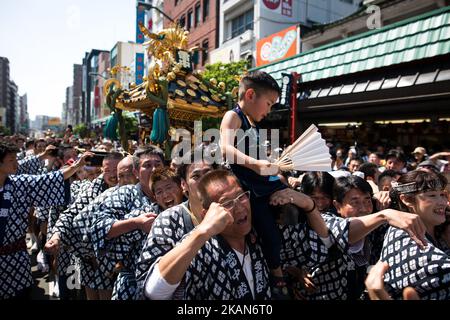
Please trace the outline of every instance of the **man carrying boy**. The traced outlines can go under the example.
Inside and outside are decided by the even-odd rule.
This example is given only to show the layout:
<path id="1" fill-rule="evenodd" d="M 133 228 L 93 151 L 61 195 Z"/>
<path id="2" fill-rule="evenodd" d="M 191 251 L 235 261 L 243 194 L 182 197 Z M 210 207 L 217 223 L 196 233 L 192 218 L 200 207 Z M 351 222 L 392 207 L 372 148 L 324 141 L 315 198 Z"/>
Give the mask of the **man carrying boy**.
<path id="1" fill-rule="evenodd" d="M 253 224 L 262 241 L 264 255 L 271 272 L 272 292 L 274 298 L 286 299 L 288 296 L 280 262 L 281 238 L 276 222 L 276 216 L 269 204 L 271 195 L 277 191 L 287 188 L 276 175 L 279 170 L 278 166 L 270 163 L 269 161 L 260 159 L 260 155 L 255 159 L 249 155 L 252 150 L 258 150 L 261 144 L 258 123 L 270 112 L 271 108 L 277 101 L 280 93 L 280 89 L 277 83 L 271 76 L 264 72 L 257 71 L 249 73 L 242 78 L 239 85 L 239 101 L 235 108 L 225 114 L 220 127 L 220 145 L 223 156 L 228 161 L 233 172 L 238 178 L 244 190 L 249 190 L 252 211 L 254 215 Z M 242 140 L 237 142 L 236 135 L 239 129 L 243 130 L 246 134 Z M 237 150 L 244 140 L 246 150 Z M 316 207 L 311 203 L 311 211 Z M 262 149 L 257 155 L 264 154 Z M 249 143 L 245 143 L 248 136 Z"/>

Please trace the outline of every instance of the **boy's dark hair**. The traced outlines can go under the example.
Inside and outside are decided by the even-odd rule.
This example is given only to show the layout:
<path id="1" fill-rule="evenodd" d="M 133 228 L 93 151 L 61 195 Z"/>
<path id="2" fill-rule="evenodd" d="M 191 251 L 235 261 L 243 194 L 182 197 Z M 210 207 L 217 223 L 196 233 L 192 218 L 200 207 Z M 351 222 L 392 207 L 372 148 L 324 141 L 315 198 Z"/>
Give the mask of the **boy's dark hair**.
<path id="1" fill-rule="evenodd" d="M 264 92 L 271 91 L 275 91 L 279 95 L 281 94 L 281 90 L 278 84 L 272 76 L 265 72 L 259 71 L 253 71 L 255 72 L 250 72 L 243 76 L 239 84 L 239 100 L 243 100 L 245 93 L 248 89 L 253 89 L 257 95 L 258 95 Z"/>
<path id="2" fill-rule="evenodd" d="M 134 161 L 134 166 L 136 170 L 139 169 L 139 159 L 144 156 L 149 155 L 155 155 L 160 157 L 161 161 L 163 164 L 165 163 L 164 154 L 162 150 L 158 147 L 153 145 L 147 145 L 137 149 L 133 155 Z"/>
<path id="3" fill-rule="evenodd" d="M 16 154 L 20 151 L 18 147 L 16 145 L 9 143 L 2 143 L 4 142 L 0 143 L 0 162 L 4 162 L 3 161 L 6 156 L 6 155 L 11 153 Z"/>
<path id="4" fill-rule="evenodd" d="M 373 163 L 363 163 L 358 170 L 364 173 L 365 178 L 370 177 L 374 179 L 377 171 L 378 169 L 377 165 Z"/>
<path id="5" fill-rule="evenodd" d="M 390 150 L 386 156 L 386 161 L 391 158 L 396 158 L 400 161 L 406 164 L 407 160 L 405 154 L 399 150 L 393 149 L 391 150 Z"/>
<path id="6" fill-rule="evenodd" d="M 364 193 L 369 193 L 372 197 L 372 188 L 369 183 L 365 180 L 358 176 L 352 175 L 353 176 L 343 177 L 337 178 L 333 186 L 333 199 L 340 203 L 342 203 L 345 196 L 349 191 L 353 189 L 357 189 Z"/>
<path id="7" fill-rule="evenodd" d="M 160 181 L 172 180 L 174 182 L 181 188 L 181 181 L 180 177 L 171 170 L 168 168 L 158 168 L 151 174 L 150 179 L 150 188 L 153 193 L 155 192 L 154 189 L 155 184 Z"/>
<path id="8" fill-rule="evenodd" d="M 389 177 L 394 178 L 398 175 L 400 175 L 402 174 L 394 170 L 390 169 L 391 170 L 386 170 L 382 172 L 378 178 L 378 184 L 382 183 L 382 182 L 385 177 Z"/>
<path id="9" fill-rule="evenodd" d="M 333 191 L 334 177 L 327 172 L 308 172 L 302 177 L 301 190 L 305 195 L 311 195 L 315 189 L 319 189 L 323 193 L 327 195 L 331 200 L 333 197 Z"/>

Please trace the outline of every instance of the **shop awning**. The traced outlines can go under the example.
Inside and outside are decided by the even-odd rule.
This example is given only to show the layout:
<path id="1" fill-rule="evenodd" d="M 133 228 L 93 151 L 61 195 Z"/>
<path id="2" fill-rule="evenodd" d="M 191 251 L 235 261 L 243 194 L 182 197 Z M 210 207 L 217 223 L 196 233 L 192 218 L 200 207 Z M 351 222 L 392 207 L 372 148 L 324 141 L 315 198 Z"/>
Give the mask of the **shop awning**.
<path id="1" fill-rule="evenodd" d="M 445 117 L 450 116 L 450 110 L 448 102 L 450 98 L 450 54 L 439 56 L 377 69 L 304 83 L 300 83 L 298 89 L 298 106 L 299 118 L 305 120 L 309 119 L 313 121 L 331 121 L 340 120 L 344 121 L 397 119 L 436 116 Z"/>
<path id="2" fill-rule="evenodd" d="M 275 63 L 252 69 L 253 70 L 260 70 L 270 73 L 277 81 L 281 82 L 282 73 L 298 72 L 302 77 L 302 82 L 307 82 L 360 72 L 369 70 L 433 57 L 450 53 L 450 5 L 441 9 L 433 11 L 375 30 L 371 31 L 336 42 L 318 48 Z"/>

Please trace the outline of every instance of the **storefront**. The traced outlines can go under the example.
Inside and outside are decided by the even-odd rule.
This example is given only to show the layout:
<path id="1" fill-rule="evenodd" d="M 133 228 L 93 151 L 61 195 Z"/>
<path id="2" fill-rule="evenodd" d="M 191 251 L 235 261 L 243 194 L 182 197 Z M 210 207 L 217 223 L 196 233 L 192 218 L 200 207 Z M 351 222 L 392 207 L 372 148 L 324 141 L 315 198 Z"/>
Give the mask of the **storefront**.
<path id="1" fill-rule="evenodd" d="M 274 122 L 279 128 L 281 123 L 290 124 L 288 129 L 291 140 L 296 137 L 312 123 L 320 125 L 322 133 L 331 142 L 340 141 L 345 144 L 368 144 L 411 145 L 426 144 L 432 146 L 450 147 L 450 134 L 447 120 L 450 116 L 450 6 L 321 47 L 264 67 L 254 69 L 268 72 L 281 83 L 287 83 L 293 72 L 299 75 L 298 81 L 292 80 L 289 89 L 292 99 L 285 99 L 283 106 L 289 107 L 289 111 L 276 110 L 267 123 Z"/>

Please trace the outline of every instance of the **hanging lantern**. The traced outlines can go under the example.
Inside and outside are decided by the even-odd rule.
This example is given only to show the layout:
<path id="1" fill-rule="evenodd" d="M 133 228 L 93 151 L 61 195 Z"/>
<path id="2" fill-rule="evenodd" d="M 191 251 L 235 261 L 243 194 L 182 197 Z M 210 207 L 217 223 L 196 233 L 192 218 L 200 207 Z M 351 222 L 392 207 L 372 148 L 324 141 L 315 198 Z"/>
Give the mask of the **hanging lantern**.
<path id="1" fill-rule="evenodd" d="M 153 121 L 152 130 L 150 136 L 150 140 L 155 143 L 160 144 L 164 143 L 167 137 L 169 128 L 169 120 L 166 108 L 157 107 L 159 108 L 156 108 L 153 114 Z"/>
<path id="2" fill-rule="evenodd" d="M 117 115 L 113 112 L 108 119 L 107 119 L 105 127 L 103 129 L 103 133 L 104 137 L 109 139 L 112 141 L 117 141 L 118 139 L 117 133 L 118 119 Z"/>

